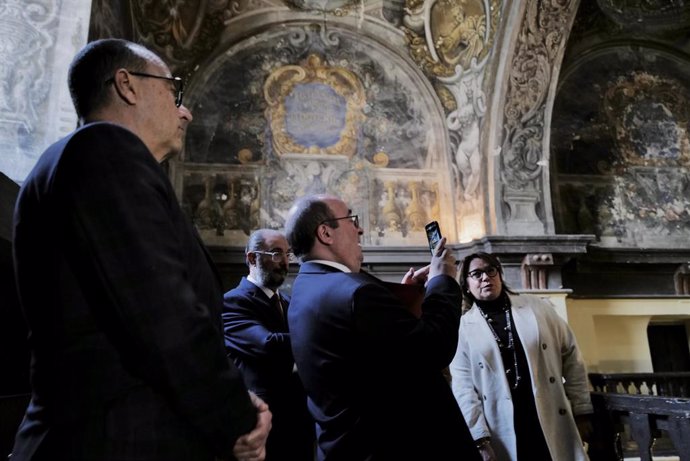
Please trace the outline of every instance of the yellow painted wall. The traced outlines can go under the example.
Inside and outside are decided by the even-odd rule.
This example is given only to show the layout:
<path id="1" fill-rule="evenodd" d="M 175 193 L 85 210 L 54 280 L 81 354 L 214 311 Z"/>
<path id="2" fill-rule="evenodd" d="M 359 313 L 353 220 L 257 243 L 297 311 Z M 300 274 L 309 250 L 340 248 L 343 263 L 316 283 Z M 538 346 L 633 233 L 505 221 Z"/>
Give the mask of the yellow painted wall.
<path id="1" fill-rule="evenodd" d="M 567 318 L 577 338 L 590 372 L 653 372 L 647 336 L 647 327 L 650 322 L 667 321 L 690 324 L 690 298 L 644 298 L 578 299 L 566 298 Z"/>

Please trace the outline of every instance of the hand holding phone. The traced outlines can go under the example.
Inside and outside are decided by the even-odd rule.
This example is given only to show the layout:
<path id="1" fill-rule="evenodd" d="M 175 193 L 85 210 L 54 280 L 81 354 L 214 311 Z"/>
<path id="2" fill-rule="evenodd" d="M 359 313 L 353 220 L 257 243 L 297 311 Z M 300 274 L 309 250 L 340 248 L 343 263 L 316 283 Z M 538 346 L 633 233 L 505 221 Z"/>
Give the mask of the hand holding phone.
<path id="1" fill-rule="evenodd" d="M 436 247 L 442 238 L 439 225 L 437 221 L 433 221 L 425 225 L 425 229 L 431 253 L 433 255 Z"/>
<path id="2" fill-rule="evenodd" d="M 432 255 L 432 259 L 428 278 L 430 279 L 438 275 L 443 274 L 455 277 L 457 272 L 456 261 L 451 250 L 445 249 L 439 254 L 435 253 L 436 248 L 442 240 L 445 241 L 441 234 L 439 226 L 437 221 L 432 221 L 425 226 L 425 229 L 429 243 L 430 250 Z"/>

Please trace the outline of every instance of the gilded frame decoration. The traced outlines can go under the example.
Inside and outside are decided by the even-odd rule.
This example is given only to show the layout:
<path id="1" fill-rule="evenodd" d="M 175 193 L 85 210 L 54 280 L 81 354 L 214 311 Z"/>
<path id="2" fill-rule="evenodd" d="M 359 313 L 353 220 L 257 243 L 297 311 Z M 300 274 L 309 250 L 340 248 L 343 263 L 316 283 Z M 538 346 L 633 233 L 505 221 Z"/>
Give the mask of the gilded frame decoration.
<path id="1" fill-rule="evenodd" d="M 357 141 L 359 137 L 360 125 L 364 118 L 362 110 L 366 102 L 363 86 L 356 75 L 344 67 L 331 67 L 322 58 L 315 54 L 310 54 L 302 65 L 285 65 L 275 70 L 268 76 L 264 85 L 264 97 L 268 105 L 265 114 L 270 123 L 274 148 L 277 155 L 296 154 L 343 155 L 351 158 L 357 151 Z M 289 127 L 291 112 L 287 103 L 289 98 L 293 97 L 299 88 L 313 83 L 321 88 L 323 93 L 330 90 L 334 95 L 333 99 L 340 99 L 344 105 L 344 120 L 334 120 L 334 124 L 342 126 L 337 141 L 331 144 L 320 145 L 313 140 L 308 144 L 296 138 L 295 134 Z M 309 105 L 310 113 L 327 118 L 331 115 L 313 106 L 314 102 L 303 103 Z M 319 120 L 313 119 L 313 132 L 323 127 Z"/>

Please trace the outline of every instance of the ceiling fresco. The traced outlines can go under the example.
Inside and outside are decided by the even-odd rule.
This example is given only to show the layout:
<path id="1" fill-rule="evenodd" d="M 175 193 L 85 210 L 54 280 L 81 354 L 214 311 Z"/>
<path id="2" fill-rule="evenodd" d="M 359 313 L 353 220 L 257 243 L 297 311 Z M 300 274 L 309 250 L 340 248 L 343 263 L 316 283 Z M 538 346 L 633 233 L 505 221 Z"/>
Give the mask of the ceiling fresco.
<path id="1" fill-rule="evenodd" d="M 686 76 L 690 73 L 690 62 L 686 56 L 672 51 L 644 46 L 611 46 L 591 53 L 569 69 L 562 78 L 554 110 L 551 143 L 555 174 L 552 179 L 558 228 L 561 233 L 596 233 L 602 243 L 611 246 L 633 246 L 654 247 L 685 244 L 690 236 L 690 84 Z"/>

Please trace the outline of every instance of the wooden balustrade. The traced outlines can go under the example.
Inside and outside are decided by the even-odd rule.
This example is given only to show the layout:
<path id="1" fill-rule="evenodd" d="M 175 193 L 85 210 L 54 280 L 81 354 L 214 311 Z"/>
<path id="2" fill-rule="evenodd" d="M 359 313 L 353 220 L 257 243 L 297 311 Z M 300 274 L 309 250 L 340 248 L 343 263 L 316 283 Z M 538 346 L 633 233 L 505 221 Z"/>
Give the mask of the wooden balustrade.
<path id="1" fill-rule="evenodd" d="M 592 400 L 595 411 L 595 437 L 590 446 L 590 461 L 611 461 L 623 459 L 624 451 L 621 436 L 624 432 L 628 433 L 637 446 L 637 455 L 643 461 L 651 461 L 655 440 L 666 440 L 671 453 L 679 456 L 680 461 L 690 461 L 690 397 L 690 373 L 634 373 L 612 374 L 590 374 L 590 380 L 594 389 Z"/>
<path id="2" fill-rule="evenodd" d="M 659 373 L 619 373 L 609 374 L 589 373 L 590 381 L 595 391 L 600 392 L 641 395 L 651 395 L 677 397 L 690 397 L 690 372 L 663 372 Z"/>

